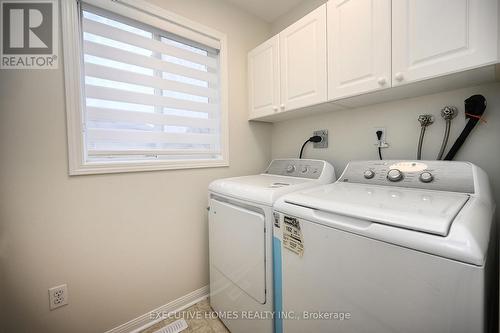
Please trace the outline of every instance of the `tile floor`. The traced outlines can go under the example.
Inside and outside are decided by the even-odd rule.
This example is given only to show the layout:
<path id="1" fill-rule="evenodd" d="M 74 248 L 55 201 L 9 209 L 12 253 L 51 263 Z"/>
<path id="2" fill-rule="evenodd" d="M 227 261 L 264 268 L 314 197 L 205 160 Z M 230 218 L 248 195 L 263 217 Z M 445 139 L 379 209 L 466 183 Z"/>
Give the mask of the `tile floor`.
<path id="1" fill-rule="evenodd" d="M 142 333 L 152 333 L 173 322 L 179 319 L 184 318 L 188 324 L 188 328 L 181 332 L 184 333 L 230 333 L 228 329 L 224 325 L 215 315 L 215 314 L 211 308 L 207 299 L 206 299 L 182 311 L 172 318 L 168 318 L 156 324 L 141 332 Z"/>

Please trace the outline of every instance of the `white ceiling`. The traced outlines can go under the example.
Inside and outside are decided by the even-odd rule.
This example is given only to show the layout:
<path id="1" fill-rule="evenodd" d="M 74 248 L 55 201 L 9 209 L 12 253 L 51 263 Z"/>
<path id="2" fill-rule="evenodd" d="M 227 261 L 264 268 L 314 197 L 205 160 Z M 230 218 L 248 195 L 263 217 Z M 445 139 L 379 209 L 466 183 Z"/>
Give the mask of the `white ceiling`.
<path id="1" fill-rule="evenodd" d="M 299 4 L 303 0 L 226 0 L 247 11 L 268 22 L 272 22 L 282 15 L 286 13 Z"/>

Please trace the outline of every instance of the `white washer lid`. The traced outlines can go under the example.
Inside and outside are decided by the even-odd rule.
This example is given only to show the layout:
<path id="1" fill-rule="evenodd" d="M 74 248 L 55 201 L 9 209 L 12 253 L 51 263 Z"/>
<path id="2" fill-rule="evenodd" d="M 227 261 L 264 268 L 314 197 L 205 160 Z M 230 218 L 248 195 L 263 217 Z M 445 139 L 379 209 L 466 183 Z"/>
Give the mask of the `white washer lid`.
<path id="1" fill-rule="evenodd" d="M 279 197 L 291 192 L 322 184 L 319 180 L 275 175 L 262 174 L 256 175 L 228 178 L 216 180 L 209 185 L 209 190 L 215 193 L 269 206 L 272 206 Z"/>
<path id="2" fill-rule="evenodd" d="M 469 198 L 467 194 L 448 192 L 432 191 L 348 183 L 335 183 L 290 194 L 285 197 L 285 202 L 318 210 L 366 220 L 402 228 L 409 229 L 442 236 L 448 235 L 451 224 Z"/>

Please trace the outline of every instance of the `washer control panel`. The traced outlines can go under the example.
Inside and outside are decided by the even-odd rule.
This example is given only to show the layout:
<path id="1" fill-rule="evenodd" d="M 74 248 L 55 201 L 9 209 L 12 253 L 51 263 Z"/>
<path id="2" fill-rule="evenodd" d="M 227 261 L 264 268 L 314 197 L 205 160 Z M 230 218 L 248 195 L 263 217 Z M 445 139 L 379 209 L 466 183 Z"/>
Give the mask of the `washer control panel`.
<path id="1" fill-rule="evenodd" d="M 325 167 L 325 162 L 319 160 L 297 159 L 277 159 L 272 161 L 265 173 L 275 175 L 289 176 L 296 177 L 312 179 L 318 179 L 321 175 Z"/>
<path id="2" fill-rule="evenodd" d="M 472 165 L 466 162 L 444 161 L 355 161 L 349 163 L 338 181 L 345 182 L 406 187 L 456 192 L 470 193 L 474 193 L 474 180 L 473 176 Z"/>

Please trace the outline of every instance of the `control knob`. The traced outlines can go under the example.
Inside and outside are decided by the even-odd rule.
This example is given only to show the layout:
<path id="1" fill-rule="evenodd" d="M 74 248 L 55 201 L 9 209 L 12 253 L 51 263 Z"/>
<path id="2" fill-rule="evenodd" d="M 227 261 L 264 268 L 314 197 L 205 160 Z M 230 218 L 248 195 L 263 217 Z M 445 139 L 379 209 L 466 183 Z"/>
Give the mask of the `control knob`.
<path id="1" fill-rule="evenodd" d="M 420 174 L 419 178 L 421 182 L 425 183 L 429 183 L 433 181 L 434 180 L 434 176 L 429 172 L 424 172 Z"/>
<path id="2" fill-rule="evenodd" d="M 301 173 L 307 173 L 308 171 L 308 167 L 307 166 L 303 166 L 301 169 Z"/>
<path id="3" fill-rule="evenodd" d="M 400 170 L 396 169 L 390 169 L 387 175 L 388 180 L 392 182 L 397 182 L 403 179 L 403 174 Z"/>
<path id="4" fill-rule="evenodd" d="M 286 169 L 287 174 L 288 173 L 291 173 L 295 171 L 295 166 L 293 165 L 288 165 Z"/>
<path id="5" fill-rule="evenodd" d="M 364 178 L 368 179 L 372 179 L 375 175 L 375 172 L 372 170 L 366 170 L 364 173 Z"/>

